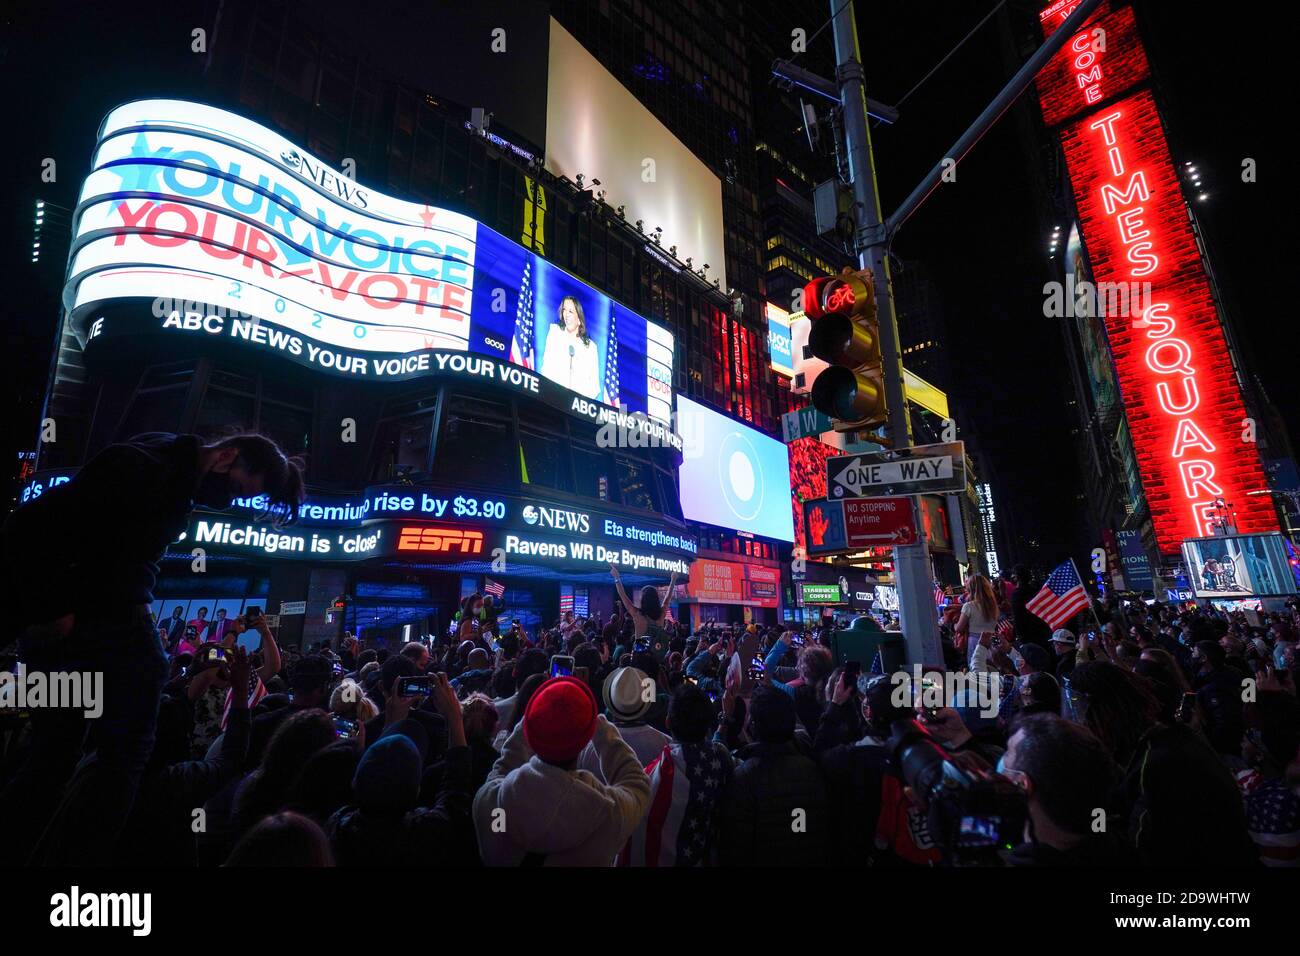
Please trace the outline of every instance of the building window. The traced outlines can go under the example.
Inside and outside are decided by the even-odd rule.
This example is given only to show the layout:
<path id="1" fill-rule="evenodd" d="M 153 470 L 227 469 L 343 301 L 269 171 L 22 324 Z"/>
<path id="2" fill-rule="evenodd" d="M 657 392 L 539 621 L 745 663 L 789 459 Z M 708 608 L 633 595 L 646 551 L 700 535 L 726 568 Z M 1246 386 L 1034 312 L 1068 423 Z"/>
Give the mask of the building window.
<path id="1" fill-rule="evenodd" d="M 127 413 L 123 418 L 116 436 L 119 440 L 138 434 L 155 431 L 176 432 L 181 429 L 181 417 L 187 391 L 195 373 L 195 364 L 190 361 L 151 367 L 144 372 L 137 392 Z"/>
<path id="2" fill-rule="evenodd" d="M 382 481 L 404 476 L 415 478 L 424 477 L 427 469 L 433 418 L 432 414 L 423 414 L 384 421 L 379 426 L 372 468 L 372 480 Z"/>
<path id="3" fill-rule="evenodd" d="M 611 456 L 595 447 L 575 444 L 572 449 L 575 483 L 574 492 L 580 495 L 594 499 L 611 500 L 613 467 Z"/>
<path id="4" fill-rule="evenodd" d="M 502 403 L 463 393 L 453 393 L 448 399 L 442 435 L 438 450 L 436 474 L 440 478 L 484 484 L 509 484 L 518 467 L 511 460 L 512 443 L 510 439 L 509 408 Z"/>
<path id="5" fill-rule="evenodd" d="M 256 376 L 218 367 L 212 370 L 195 422 L 194 431 L 205 439 L 210 441 L 224 438 L 242 432 L 256 430 L 256 393 L 257 385 Z"/>
<path id="6" fill-rule="evenodd" d="M 656 500 L 657 495 L 654 489 L 653 470 L 641 461 L 620 456 L 615 458 L 620 492 L 623 504 L 652 511 L 658 510 Z"/>

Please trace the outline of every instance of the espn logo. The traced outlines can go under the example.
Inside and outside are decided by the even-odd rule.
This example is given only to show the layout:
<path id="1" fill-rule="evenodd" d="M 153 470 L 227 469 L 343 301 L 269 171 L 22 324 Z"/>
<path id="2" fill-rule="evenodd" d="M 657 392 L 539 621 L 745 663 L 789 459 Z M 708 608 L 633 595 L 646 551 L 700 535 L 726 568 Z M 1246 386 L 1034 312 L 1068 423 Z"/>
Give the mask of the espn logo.
<path id="1" fill-rule="evenodd" d="M 480 554 L 483 549 L 484 537 L 482 532 L 430 526 L 406 527 L 401 529 L 397 546 L 398 552 L 458 552 L 462 554 Z"/>

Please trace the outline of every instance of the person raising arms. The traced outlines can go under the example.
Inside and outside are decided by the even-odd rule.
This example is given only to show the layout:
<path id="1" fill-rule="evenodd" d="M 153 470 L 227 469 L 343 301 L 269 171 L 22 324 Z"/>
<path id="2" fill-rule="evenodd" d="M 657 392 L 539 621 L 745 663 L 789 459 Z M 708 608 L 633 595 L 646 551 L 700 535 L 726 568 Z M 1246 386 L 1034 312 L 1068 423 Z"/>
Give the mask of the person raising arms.
<path id="1" fill-rule="evenodd" d="M 647 584 L 641 591 L 639 608 L 633 604 L 623 587 L 619 570 L 611 563 L 611 572 L 619 598 L 631 617 L 634 625 L 634 641 L 647 636 L 650 640 L 650 650 L 661 660 L 667 654 L 670 638 L 664 626 L 667 620 L 667 605 L 661 600 L 657 587 Z M 673 594 L 678 576 L 674 571 L 670 577 L 667 593 L 669 597 Z"/>

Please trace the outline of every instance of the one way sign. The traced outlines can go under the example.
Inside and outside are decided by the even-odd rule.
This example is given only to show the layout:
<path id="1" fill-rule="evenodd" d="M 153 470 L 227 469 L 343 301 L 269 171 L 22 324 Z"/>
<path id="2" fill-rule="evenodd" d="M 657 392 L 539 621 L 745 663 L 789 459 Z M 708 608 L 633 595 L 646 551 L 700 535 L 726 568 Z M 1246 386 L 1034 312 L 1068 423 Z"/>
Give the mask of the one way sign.
<path id="1" fill-rule="evenodd" d="M 964 442 L 960 441 L 826 459 L 828 498 L 840 499 L 964 491 L 966 483 Z"/>

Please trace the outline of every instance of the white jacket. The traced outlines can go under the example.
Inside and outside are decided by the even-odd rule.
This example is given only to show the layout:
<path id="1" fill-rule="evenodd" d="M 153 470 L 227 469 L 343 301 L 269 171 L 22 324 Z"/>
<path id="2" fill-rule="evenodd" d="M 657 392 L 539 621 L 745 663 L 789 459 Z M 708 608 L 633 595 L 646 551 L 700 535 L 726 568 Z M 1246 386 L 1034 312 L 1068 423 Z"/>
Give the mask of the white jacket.
<path id="1" fill-rule="evenodd" d="M 547 331 L 541 367 L 542 376 L 591 399 L 601 401 L 601 381 L 598 349 L 594 339 L 589 339 L 584 343 L 581 338 L 568 332 L 562 325 L 554 324 Z"/>
<path id="2" fill-rule="evenodd" d="M 547 866 L 611 866 L 627 840 L 648 810 L 651 786 L 638 758 L 605 717 L 600 715 L 592 742 L 599 756 L 606 785 L 584 770 L 568 770 L 546 763 L 533 754 L 525 738 L 522 721 L 506 741 L 502 754 L 473 800 L 473 815 L 481 857 L 488 866 L 518 866 L 528 852 L 543 854 Z"/>

